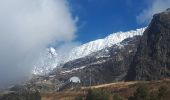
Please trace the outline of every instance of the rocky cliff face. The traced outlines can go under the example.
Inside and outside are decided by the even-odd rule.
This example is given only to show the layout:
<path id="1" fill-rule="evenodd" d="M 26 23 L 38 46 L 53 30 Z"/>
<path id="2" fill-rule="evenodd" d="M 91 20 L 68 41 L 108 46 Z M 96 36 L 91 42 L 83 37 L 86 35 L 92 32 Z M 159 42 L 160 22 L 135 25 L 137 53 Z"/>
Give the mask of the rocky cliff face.
<path id="1" fill-rule="evenodd" d="M 163 78 L 170 77 L 170 9 L 165 10 L 167 11 L 154 15 L 152 20 L 150 24 L 144 33 L 144 35 L 143 35 L 139 45 L 138 48 L 137 52 L 134 58 L 133 57 L 133 62 L 131 63 L 130 68 L 128 74 L 126 78 L 128 80 L 155 80 Z"/>

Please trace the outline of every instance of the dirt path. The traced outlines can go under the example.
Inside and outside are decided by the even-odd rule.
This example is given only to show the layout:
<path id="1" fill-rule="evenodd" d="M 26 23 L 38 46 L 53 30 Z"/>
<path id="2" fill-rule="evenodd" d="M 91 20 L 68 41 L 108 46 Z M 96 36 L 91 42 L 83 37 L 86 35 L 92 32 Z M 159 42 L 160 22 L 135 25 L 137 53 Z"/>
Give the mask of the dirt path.
<path id="1" fill-rule="evenodd" d="M 108 87 L 112 86 L 110 87 L 120 87 L 125 86 L 123 87 L 127 86 L 132 85 L 137 83 L 137 81 L 132 81 L 134 82 L 119 82 L 106 84 L 99 85 L 88 87 L 82 87 L 82 89 L 96 88 Z"/>

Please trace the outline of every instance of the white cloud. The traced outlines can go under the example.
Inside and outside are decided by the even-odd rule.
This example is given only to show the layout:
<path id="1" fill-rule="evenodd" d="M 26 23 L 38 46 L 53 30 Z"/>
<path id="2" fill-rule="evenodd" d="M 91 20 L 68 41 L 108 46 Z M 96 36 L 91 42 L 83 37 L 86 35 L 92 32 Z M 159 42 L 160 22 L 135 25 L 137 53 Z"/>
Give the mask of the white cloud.
<path id="1" fill-rule="evenodd" d="M 170 7 L 170 0 L 152 0 L 152 3 L 148 5 L 148 8 L 144 9 L 137 17 L 137 22 L 140 23 L 146 23 L 151 20 L 152 16 L 157 13 L 161 12 L 165 10 L 169 7 Z"/>
<path id="2" fill-rule="evenodd" d="M 75 38 L 75 34 L 76 28 L 75 21 L 72 17 L 71 13 L 70 13 L 68 4 L 66 0 L 0 0 L 0 87 L 2 87 L 6 85 L 12 84 L 18 81 L 19 80 L 23 79 L 29 75 L 31 71 L 33 62 L 36 61 L 36 54 L 42 50 L 49 44 L 54 41 L 60 42 L 63 41 L 68 42 L 66 41 L 71 41 Z"/>

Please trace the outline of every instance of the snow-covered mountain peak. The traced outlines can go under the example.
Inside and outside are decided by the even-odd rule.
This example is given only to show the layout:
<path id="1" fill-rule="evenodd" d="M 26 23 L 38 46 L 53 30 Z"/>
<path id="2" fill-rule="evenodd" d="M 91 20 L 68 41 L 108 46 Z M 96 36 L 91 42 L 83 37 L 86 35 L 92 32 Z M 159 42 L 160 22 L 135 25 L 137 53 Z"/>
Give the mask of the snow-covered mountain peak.
<path id="1" fill-rule="evenodd" d="M 39 58 L 37 62 L 35 63 L 34 68 L 32 72 L 34 74 L 44 74 L 44 75 L 48 73 L 54 69 L 55 67 L 56 69 L 56 67 L 59 63 L 59 59 L 58 55 L 56 51 L 53 47 L 49 47 L 51 48 L 47 48 L 44 52 L 41 53 Z"/>
<path id="2" fill-rule="evenodd" d="M 71 61 L 80 58 L 84 57 L 94 52 L 96 52 L 103 49 L 107 47 L 110 47 L 116 44 L 119 45 L 119 43 L 128 38 L 140 35 L 142 35 L 146 28 L 140 28 L 140 29 L 128 31 L 126 32 L 119 32 L 110 34 L 110 35 L 103 39 L 98 39 L 87 43 L 80 46 L 74 48 L 68 53 L 68 57 L 65 57 L 68 59 L 61 59 L 64 57 L 61 57 L 53 47 L 47 49 L 46 51 L 42 56 L 35 66 L 34 71 L 33 69 L 33 74 L 44 74 L 49 72 L 58 66 L 69 61 Z"/>
<path id="3" fill-rule="evenodd" d="M 128 31 L 129 32 L 119 32 L 110 34 L 110 35 L 103 39 L 99 39 L 94 41 L 92 41 L 88 43 L 87 43 L 75 48 L 71 51 L 67 60 L 68 61 L 80 58 L 86 56 L 91 53 L 94 52 L 98 51 L 104 48 L 109 47 L 115 44 L 119 43 L 125 39 L 128 38 L 133 37 L 138 35 L 142 35 L 146 28 L 140 28 L 140 29 Z"/>
<path id="4" fill-rule="evenodd" d="M 48 48 L 50 49 L 47 49 L 50 54 L 53 55 L 57 56 L 56 50 L 52 47 Z"/>

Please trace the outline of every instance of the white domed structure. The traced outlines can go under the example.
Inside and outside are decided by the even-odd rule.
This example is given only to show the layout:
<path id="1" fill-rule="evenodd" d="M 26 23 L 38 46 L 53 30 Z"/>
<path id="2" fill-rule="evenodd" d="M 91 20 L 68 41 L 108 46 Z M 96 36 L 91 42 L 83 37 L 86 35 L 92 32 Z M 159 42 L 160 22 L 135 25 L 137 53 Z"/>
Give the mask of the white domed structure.
<path id="1" fill-rule="evenodd" d="M 80 83 L 81 82 L 79 77 L 73 76 L 75 77 L 71 77 L 69 80 L 70 82 L 75 83 Z"/>

